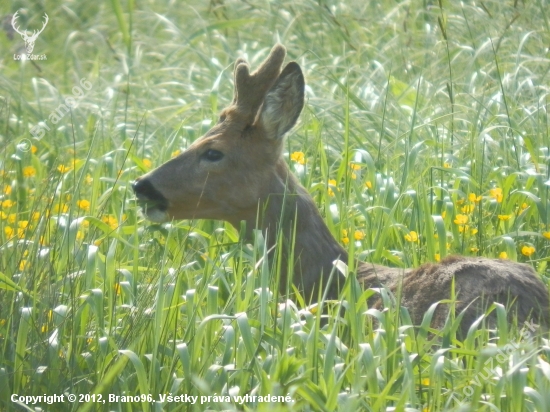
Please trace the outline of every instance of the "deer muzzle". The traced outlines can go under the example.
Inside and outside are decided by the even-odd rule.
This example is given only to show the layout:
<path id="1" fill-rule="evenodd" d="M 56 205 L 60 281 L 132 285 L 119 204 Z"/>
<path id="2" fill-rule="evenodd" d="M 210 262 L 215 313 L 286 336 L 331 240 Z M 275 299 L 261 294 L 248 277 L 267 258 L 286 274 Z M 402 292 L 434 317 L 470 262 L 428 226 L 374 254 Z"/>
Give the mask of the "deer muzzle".
<path id="1" fill-rule="evenodd" d="M 142 179 L 138 179 L 132 183 L 132 188 L 136 196 L 138 202 L 145 216 L 152 221 L 157 222 L 163 222 L 169 219 L 167 214 L 168 204 L 167 200 L 153 185 L 147 178 Z"/>

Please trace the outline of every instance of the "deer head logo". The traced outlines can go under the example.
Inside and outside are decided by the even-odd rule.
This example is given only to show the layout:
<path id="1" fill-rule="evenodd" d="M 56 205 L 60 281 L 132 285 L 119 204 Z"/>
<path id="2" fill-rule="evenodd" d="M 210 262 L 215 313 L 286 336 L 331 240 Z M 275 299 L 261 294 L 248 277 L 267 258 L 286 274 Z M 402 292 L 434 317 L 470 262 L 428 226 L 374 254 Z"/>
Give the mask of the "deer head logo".
<path id="1" fill-rule="evenodd" d="M 34 50 L 35 42 L 38 36 L 45 28 L 49 20 L 48 15 L 44 12 L 44 20 L 42 28 L 39 30 L 34 30 L 30 36 L 28 35 L 26 30 L 22 31 L 16 26 L 19 10 L 13 15 L 12 22 L 12 26 L 15 31 L 20 34 L 25 43 L 26 51 L 30 54 Z"/>

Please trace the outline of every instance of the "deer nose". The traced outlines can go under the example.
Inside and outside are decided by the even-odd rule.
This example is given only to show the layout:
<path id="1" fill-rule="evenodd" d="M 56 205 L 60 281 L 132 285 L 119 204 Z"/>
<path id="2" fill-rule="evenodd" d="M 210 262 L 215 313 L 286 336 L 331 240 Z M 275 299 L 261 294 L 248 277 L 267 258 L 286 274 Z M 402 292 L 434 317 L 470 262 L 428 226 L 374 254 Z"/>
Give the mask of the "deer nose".
<path id="1" fill-rule="evenodd" d="M 132 183 L 131 186 L 138 200 L 142 202 L 150 202 L 154 203 L 157 208 L 164 210 L 167 208 L 168 201 L 153 185 L 148 179 L 138 179 Z"/>
<path id="2" fill-rule="evenodd" d="M 131 187 L 135 194 L 138 195 L 141 190 L 142 184 L 142 180 L 138 179 L 131 183 Z"/>

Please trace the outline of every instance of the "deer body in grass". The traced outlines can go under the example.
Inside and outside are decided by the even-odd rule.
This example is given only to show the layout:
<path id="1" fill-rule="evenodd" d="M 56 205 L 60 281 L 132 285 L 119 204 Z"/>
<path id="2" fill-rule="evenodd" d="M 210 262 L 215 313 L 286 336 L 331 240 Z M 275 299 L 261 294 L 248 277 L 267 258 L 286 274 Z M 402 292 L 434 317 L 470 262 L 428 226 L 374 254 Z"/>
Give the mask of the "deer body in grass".
<path id="1" fill-rule="evenodd" d="M 334 269 L 334 260 L 348 261 L 348 253 L 331 235 L 312 198 L 291 172 L 282 155 L 284 136 L 296 123 L 304 103 L 304 78 L 299 65 L 292 61 L 282 68 L 286 52 L 282 45 L 276 45 L 267 58 L 255 72 L 250 73 L 249 66 L 242 58 L 236 61 L 234 72 L 235 86 L 233 102 L 221 113 L 218 123 L 181 154 L 136 180 L 132 186 L 145 215 L 152 221 L 163 222 L 175 219 L 214 219 L 227 221 L 239 229 L 242 220 L 246 223 L 246 236 L 252 236 L 254 229 L 261 229 L 270 248 L 282 240 L 281 280 L 285 285 L 288 267 L 293 267 L 293 282 L 307 299 L 316 299 L 322 287 L 328 298 L 336 299 L 345 282 L 343 275 Z M 425 313 L 433 303 L 450 298 L 454 278 L 457 313 L 467 308 L 463 322 L 463 332 L 493 301 L 511 305 L 520 323 L 531 317 L 547 325 L 549 313 L 548 290 L 530 266 L 509 261 L 474 257 L 450 257 L 437 264 L 427 264 L 412 271 L 359 262 L 356 269 L 358 281 L 366 288 L 384 286 L 401 296 L 401 305 L 407 307 L 414 324 L 420 324 Z M 440 303 L 434 314 L 432 326 L 443 327 L 449 307 Z"/>

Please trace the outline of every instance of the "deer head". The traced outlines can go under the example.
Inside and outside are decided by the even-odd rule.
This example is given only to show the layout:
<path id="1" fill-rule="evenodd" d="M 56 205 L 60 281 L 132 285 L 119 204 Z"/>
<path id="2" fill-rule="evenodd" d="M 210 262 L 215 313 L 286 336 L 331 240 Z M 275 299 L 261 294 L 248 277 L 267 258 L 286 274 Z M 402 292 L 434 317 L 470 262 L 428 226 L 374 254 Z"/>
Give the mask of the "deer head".
<path id="1" fill-rule="evenodd" d="M 256 71 L 250 73 L 248 63 L 242 59 L 236 60 L 234 72 L 235 89 L 232 104 L 221 112 L 218 123 L 203 136 L 195 141 L 186 151 L 138 179 L 132 185 L 144 213 L 152 221 L 161 222 L 173 219 L 189 219 L 202 218 L 228 221 L 237 227 L 242 219 L 254 225 L 259 204 L 275 192 L 283 192 L 290 175 L 288 168 L 282 157 L 283 137 L 294 125 L 302 109 L 304 101 L 304 78 L 298 63 L 290 62 L 281 70 L 286 52 L 284 46 L 275 45 L 269 55 Z"/>
<path id="2" fill-rule="evenodd" d="M 34 50 L 35 42 L 38 36 L 45 28 L 49 20 L 48 15 L 44 12 L 44 20 L 42 28 L 39 30 L 34 30 L 31 36 L 28 35 L 26 30 L 24 31 L 20 31 L 19 27 L 16 26 L 16 19 L 17 21 L 19 10 L 13 15 L 12 22 L 12 26 L 15 31 L 20 34 L 25 43 L 26 51 L 30 54 Z"/>

